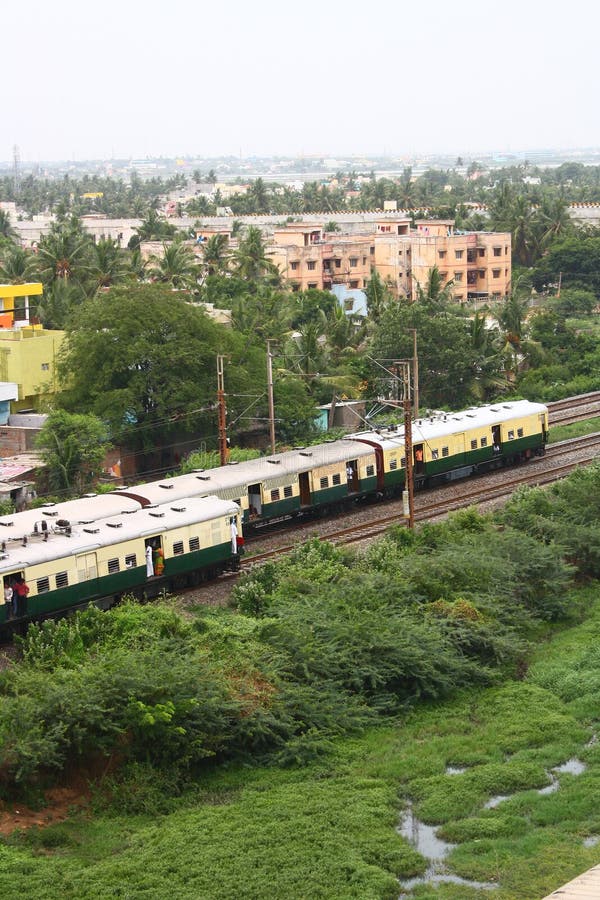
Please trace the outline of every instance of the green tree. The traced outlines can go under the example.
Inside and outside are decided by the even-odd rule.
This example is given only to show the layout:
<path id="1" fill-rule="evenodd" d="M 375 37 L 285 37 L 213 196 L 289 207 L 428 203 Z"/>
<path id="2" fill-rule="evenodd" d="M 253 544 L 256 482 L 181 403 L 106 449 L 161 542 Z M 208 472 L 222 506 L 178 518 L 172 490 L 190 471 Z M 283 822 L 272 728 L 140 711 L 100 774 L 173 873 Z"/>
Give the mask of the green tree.
<path id="1" fill-rule="evenodd" d="M 195 288 L 198 282 L 199 268 L 194 254 L 190 247 L 180 241 L 175 241 L 169 244 L 163 244 L 163 251 L 161 255 L 152 257 L 151 261 L 153 265 L 148 270 L 149 277 L 155 281 L 170 285 L 176 288 Z"/>
<path id="2" fill-rule="evenodd" d="M 38 278 L 38 270 L 36 258 L 33 253 L 19 246 L 14 245 L 7 249 L 2 255 L 0 266 L 0 280 L 6 283 L 13 284 L 22 284 L 34 281 Z"/>
<path id="3" fill-rule="evenodd" d="M 53 223 L 48 235 L 42 237 L 39 243 L 37 256 L 39 268 L 44 285 L 49 286 L 59 279 L 70 281 L 83 287 L 89 275 L 89 263 L 91 243 L 91 237 L 84 232 L 78 219 L 73 217 L 64 223 Z"/>
<path id="4" fill-rule="evenodd" d="M 202 265 L 206 276 L 222 275 L 227 271 L 228 265 L 228 239 L 226 234 L 214 234 L 201 246 L 202 252 Z"/>
<path id="5" fill-rule="evenodd" d="M 109 447 L 107 426 L 95 416 L 83 414 L 72 414 L 62 410 L 57 410 L 49 415 L 37 439 L 37 446 L 46 465 L 46 471 L 50 488 L 59 492 L 81 493 L 98 477 L 102 462 Z"/>
<path id="6" fill-rule="evenodd" d="M 277 267 L 267 255 L 267 249 L 260 229 L 254 226 L 250 226 L 245 235 L 239 242 L 238 248 L 232 255 L 232 269 L 234 274 L 247 281 L 250 289 L 255 291 L 260 281 L 265 280 L 272 284 L 278 284 L 280 280 L 279 271 Z"/>
<path id="7" fill-rule="evenodd" d="M 94 281 L 96 289 L 104 288 L 124 280 L 127 270 L 127 264 L 124 252 L 115 240 L 109 237 L 102 238 L 96 243 L 91 245 L 89 263 L 89 275 Z"/>

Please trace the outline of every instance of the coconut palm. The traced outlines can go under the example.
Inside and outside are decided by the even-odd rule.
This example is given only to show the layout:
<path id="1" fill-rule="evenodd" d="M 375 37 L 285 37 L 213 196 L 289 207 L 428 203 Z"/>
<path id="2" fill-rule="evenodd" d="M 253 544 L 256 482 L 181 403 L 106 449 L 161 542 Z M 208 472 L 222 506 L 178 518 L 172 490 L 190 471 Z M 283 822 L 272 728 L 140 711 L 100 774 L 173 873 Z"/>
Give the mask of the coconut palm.
<path id="1" fill-rule="evenodd" d="M 470 323 L 470 330 L 473 352 L 473 373 L 467 390 L 473 399 L 481 402 L 506 390 L 508 386 L 508 379 L 504 370 L 504 356 L 501 336 L 497 327 L 488 327 L 485 315 L 477 312 Z"/>
<path id="2" fill-rule="evenodd" d="M 76 280 L 82 284 L 89 272 L 89 259 L 91 243 L 91 237 L 83 231 L 78 220 L 72 219 L 64 224 L 54 223 L 48 235 L 42 237 L 39 243 L 37 256 L 40 273 L 45 285 L 52 285 L 56 279 Z"/>
<path id="3" fill-rule="evenodd" d="M 251 290 L 256 290 L 256 287 L 261 280 L 265 279 L 270 283 L 275 285 L 280 282 L 280 274 L 277 266 L 266 255 L 266 247 L 260 229 L 254 226 L 250 226 L 245 235 L 239 242 L 238 249 L 232 254 L 233 274 L 248 281 Z"/>
<path id="4" fill-rule="evenodd" d="M 148 273 L 151 279 L 158 282 L 167 283 L 176 288 L 185 288 L 189 289 L 197 286 L 199 272 L 195 256 L 190 247 L 180 241 L 169 244 L 163 244 L 163 256 L 151 256 L 151 266 Z"/>
<path id="5" fill-rule="evenodd" d="M 0 281 L 10 284 L 22 284 L 35 281 L 38 276 L 36 257 L 32 252 L 16 245 L 9 248 L 4 254 L 0 262 Z"/>
<path id="6" fill-rule="evenodd" d="M 97 244 L 93 244 L 90 251 L 89 272 L 95 283 L 97 289 L 104 288 L 124 280 L 127 269 L 125 256 L 118 243 L 113 239 L 109 237 L 100 240 Z"/>
<path id="7" fill-rule="evenodd" d="M 430 270 L 424 288 L 421 284 L 417 284 L 416 295 L 416 300 L 437 309 L 441 309 L 452 302 L 452 292 L 454 281 L 452 280 L 446 282 L 442 279 L 441 274 L 437 266 L 433 266 Z"/>
<path id="8" fill-rule="evenodd" d="M 214 234 L 202 246 L 202 263 L 205 274 L 208 276 L 223 274 L 227 271 L 229 258 L 228 255 L 228 237 L 224 234 Z"/>
<path id="9" fill-rule="evenodd" d="M 9 213 L 5 209 L 0 209 L 0 238 L 6 239 L 11 241 L 16 239 L 16 233 L 12 225 Z"/>
<path id="10" fill-rule="evenodd" d="M 540 231 L 539 242 L 540 248 L 545 248 L 554 241 L 568 236 L 574 232 L 574 224 L 569 214 L 567 204 L 562 197 L 558 196 L 553 197 L 545 196 L 536 215 Z"/>

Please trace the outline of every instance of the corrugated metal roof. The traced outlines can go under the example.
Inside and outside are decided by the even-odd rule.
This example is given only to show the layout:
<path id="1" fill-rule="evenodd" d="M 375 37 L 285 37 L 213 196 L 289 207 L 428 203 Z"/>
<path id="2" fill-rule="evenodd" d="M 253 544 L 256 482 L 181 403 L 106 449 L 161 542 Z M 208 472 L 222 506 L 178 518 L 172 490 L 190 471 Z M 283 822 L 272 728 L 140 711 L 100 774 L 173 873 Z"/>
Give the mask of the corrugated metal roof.
<path id="1" fill-rule="evenodd" d="M 600 865 L 597 865 L 571 881 L 564 885 L 542 899 L 544 900 L 574 900 L 599 900 L 600 896 Z"/>

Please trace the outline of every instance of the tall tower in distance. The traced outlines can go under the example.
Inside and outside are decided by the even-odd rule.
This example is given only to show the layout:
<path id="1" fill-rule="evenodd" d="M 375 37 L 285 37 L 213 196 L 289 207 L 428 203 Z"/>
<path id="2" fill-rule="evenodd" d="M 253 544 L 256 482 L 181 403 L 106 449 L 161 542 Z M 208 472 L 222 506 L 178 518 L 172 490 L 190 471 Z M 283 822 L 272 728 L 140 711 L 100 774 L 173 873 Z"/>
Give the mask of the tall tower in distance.
<path id="1" fill-rule="evenodd" d="M 15 196 L 18 196 L 20 189 L 20 153 L 18 145 L 15 144 L 13 147 L 13 172 L 14 188 Z"/>

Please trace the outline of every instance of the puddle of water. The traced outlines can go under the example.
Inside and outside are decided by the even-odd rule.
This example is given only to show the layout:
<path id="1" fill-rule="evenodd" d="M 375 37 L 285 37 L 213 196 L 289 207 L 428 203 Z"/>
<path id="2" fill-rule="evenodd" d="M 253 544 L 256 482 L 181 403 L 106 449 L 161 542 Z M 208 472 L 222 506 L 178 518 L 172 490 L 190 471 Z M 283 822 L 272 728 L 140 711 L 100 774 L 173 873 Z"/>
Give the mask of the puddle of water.
<path id="1" fill-rule="evenodd" d="M 549 784 L 544 787 L 537 790 L 538 795 L 548 795 L 553 793 L 559 790 L 560 784 L 553 772 L 549 772 L 548 774 L 551 780 Z"/>
<path id="2" fill-rule="evenodd" d="M 600 836 L 596 835 L 592 835 L 584 838 L 583 843 L 584 846 L 589 848 L 597 845 L 600 841 Z"/>
<path id="3" fill-rule="evenodd" d="M 445 774 L 448 775 L 459 775 L 464 773 L 468 770 L 466 766 L 450 766 L 450 765 L 446 767 Z"/>
<path id="4" fill-rule="evenodd" d="M 553 768 L 553 771 L 559 773 L 568 773 L 574 775 L 580 775 L 586 770 L 587 765 L 577 758 L 571 758 L 564 763 Z"/>
<path id="5" fill-rule="evenodd" d="M 484 805 L 484 809 L 491 809 L 495 808 L 505 801 L 509 799 L 511 795 L 495 795 L 488 800 Z"/>
<path id="6" fill-rule="evenodd" d="M 398 830 L 401 835 L 406 838 L 419 853 L 430 861 L 441 861 L 455 845 L 438 838 L 435 827 L 427 825 L 416 818 L 411 805 L 409 803 L 401 824 Z"/>
<path id="7" fill-rule="evenodd" d="M 431 863 L 424 875 L 409 879 L 400 881 L 402 891 L 411 890 L 418 885 L 435 884 L 445 882 L 483 889 L 495 889 L 497 884 L 472 881 L 450 873 L 446 869 L 443 861 L 452 848 L 456 846 L 439 838 L 436 833 L 436 827 L 427 825 L 419 820 L 415 815 L 411 804 L 408 804 L 401 823 L 398 829 L 399 833 L 408 840 L 415 849 Z M 407 896 L 401 892 L 400 897 Z"/>

